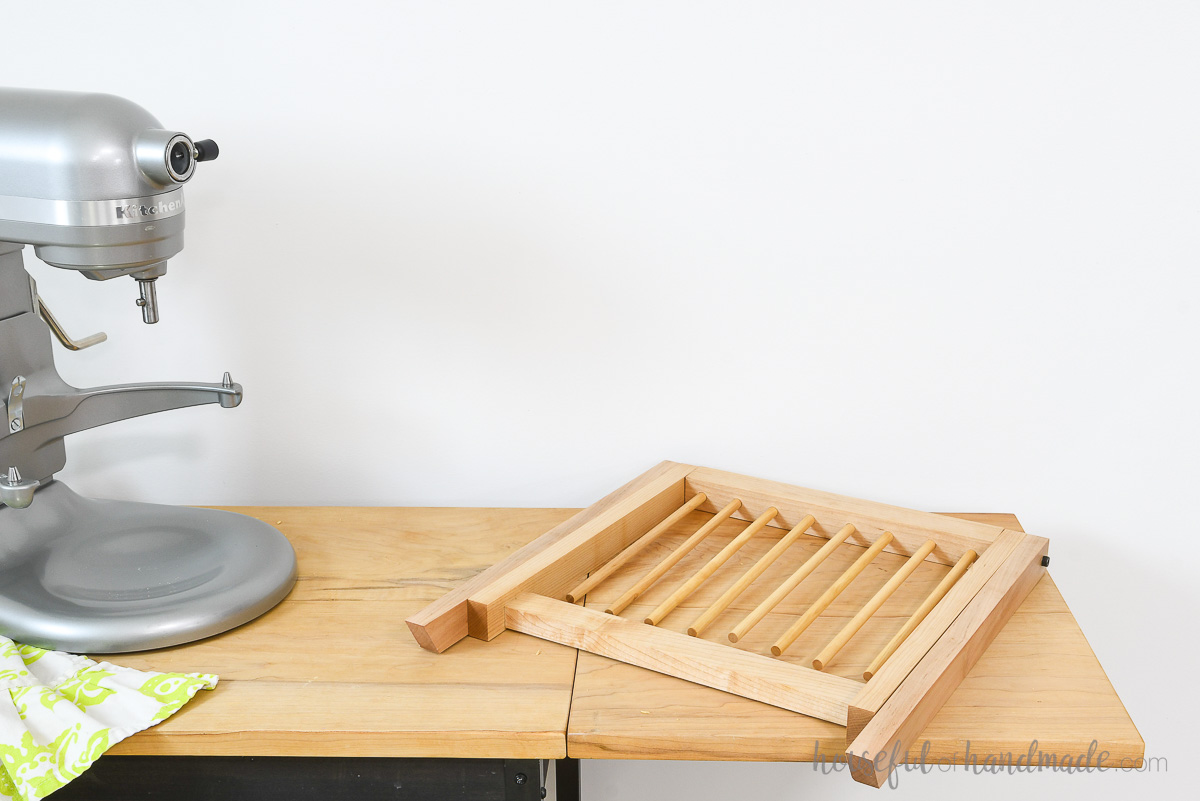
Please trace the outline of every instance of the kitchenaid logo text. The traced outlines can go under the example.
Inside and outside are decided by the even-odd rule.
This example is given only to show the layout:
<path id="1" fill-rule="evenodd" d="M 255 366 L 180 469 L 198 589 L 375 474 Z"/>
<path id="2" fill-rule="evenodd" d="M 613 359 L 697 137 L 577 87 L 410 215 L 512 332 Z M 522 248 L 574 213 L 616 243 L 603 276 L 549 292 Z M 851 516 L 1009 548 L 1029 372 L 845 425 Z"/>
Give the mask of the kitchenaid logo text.
<path id="1" fill-rule="evenodd" d="M 157 204 L 141 205 L 120 205 L 116 207 L 116 213 L 117 219 L 139 219 L 181 211 L 184 203 L 184 199 L 180 198 L 169 202 L 161 201 Z"/>

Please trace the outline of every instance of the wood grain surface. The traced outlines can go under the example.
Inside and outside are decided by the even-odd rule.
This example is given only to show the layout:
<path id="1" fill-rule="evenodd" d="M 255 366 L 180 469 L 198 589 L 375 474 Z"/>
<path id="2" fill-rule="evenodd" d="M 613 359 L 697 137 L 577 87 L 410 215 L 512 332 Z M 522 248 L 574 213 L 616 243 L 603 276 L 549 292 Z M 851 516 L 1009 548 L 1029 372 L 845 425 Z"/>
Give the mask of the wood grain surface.
<path id="1" fill-rule="evenodd" d="M 1048 554 L 1049 540 L 1024 534 L 1015 551 L 996 572 L 877 713 L 858 707 L 851 708 L 847 730 L 847 749 L 851 770 L 856 780 L 878 788 L 887 781 L 891 768 L 878 756 L 890 752 L 907 752 L 913 748 L 919 736 L 1031 591 L 1046 573 L 1043 561 Z"/>
<path id="2" fill-rule="evenodd" d="M 967 751 L 974 756 L 1025 754 L 1035 739 L 1041 752 L 1060 756 L 1086 754 L 1093 740 L 1115 760 L 1141 760 L 1145 745 L 1050 576 L 1044 576 L 918 739 L 929 743 L 927 759 L 961 763 Z M 772 761 L 845 760 L 846 728 L 581 652 L 568 731 L 568 753 L 576 758 Z M 842 651 L 827 672 L 861 680 L 863 670 L 951 568 L 926 562 L 886 601 Z M 885 552 L 847 589 L 781 659 L 808 664 L 820 650 L 905 560 Z M 824 564 L 737 646 L 765 655 L 773 639 L 854 560 L 860 548 L 844 547 Z M 765 573 L 762 581 L 742 595 L 705 634 L 705 639 L 722 638 L 729 621 L 736 622 L 825 540 L 803 537 Z M 681 630 L 728 586 L 719 573 L 662 623 L 663 628 Z M 735 536 L 745 522 L 729 521 L 690 559 L 676 567 L 682 574 Z M 771 539 L 761 534 L 724 568 L 736 575 L 769 548 Z M 962 514 L 955 517 L 1019 531 L 1021 526 L 1013 515 Z M 661 601 L 653 589 L 625 614 L 631 617 Z M 659 547 L 668 548 L 697 523 L 685 520 L 677 534 L 664 536 Z M 588 607 L 601 608 L 606 601 L 603 584 L 587 600 Z M 630 575 L 640 570 L 634 559 Z"/>
<path id="3" fill-rule="evenodd" d="M 475 637 L 490 640 L 505 631 L 505 609 L 507 601 L 529 591 L 560 599 L 591 571 L 600 567 L 668 517 L 689 498 L 684 493 L 684 478 L 693 469 L 687 465 L 665 461 L 581 513 L 588 520 L 571 532 L 471 593 L 468 601 L 470 634 Z"/>
<path id="4" fill-rule="evenodd" d="M 770 658 L 594 610 L 534 594 L 525 594 L 511 600 L 507 608 L 508 628 L 647 669 L 821 719 L 839 723 L 847 719 L 848 703 L 859 693 L 856 681 L 805 669 Z"/>
<path id="5" fill-rule="evenodd" d="M 440 655 L 419 648 L 403 619 L 572 516 L 577 510 L 342 508 L 254 508 L 233 509 L 275 524 L 297 548 L 301 581 L 283 605 L 244 627 L 198 643 L 152 652 L 114 656 L 115 662 L 145 669 L 216 672 L 222 677 L 217 690 L 202 693 L 178 715 L 115 746 L 113 754 L 490 757 L 497 758 L 609 758 L 791 761 L 844 756 L 845 728 L 592 655 L 575 650 L 510 631 L 487 643 L 469 637 Z M 1141 757 L 1144 745 L 1049 575 L 1043 578 L 925 731 L 934 758 L 961 758 L 965 741 L 980 754 L 1025 750 L 1033 737 L 1047 753 L 1081 753 L 1093 738 L 1117 757 Z M 848 644 L 827 672 L 855 679 L 949 568 L 926 561 Z M 885 552 L 782 658 L 809 661 L 904 559 Z M 663 627 L 681 632 L 785 532 L 768 526 L 663 621 Z M 742 644 L 761 653 L 824 587 L 853 560 L 858 548 L 845 547 L 784 602 Z M 705 513 L 698 512 L 628 565 L 629 575 L 615 582 L 618 591 L 697 528 Z M 730 521 L 664 578 L 690 575 L 733 538 L 746 522 Z M 805 535 L 763 574 L 768 592 L 826 540 Z M 753 586 L 726 610 L 706 635 L 718 637 L 763 599 Z M 651 589 L 626 614 L 651 611 L 674 588 L 669 580 Z M 1018 527 L 1012 516 L 963 516 L 997 526 Z M 606 601 L 602 587 L 586 603 L 592 609 Z"/>
<path id="6" fill-rule="evenodd" d="M 214 691 L 201 693 L 176 716 L 113 747 L 112 754 L 557 758 L 565 755 L 565 731 L 577 651 L 509 631 L 490 643 L 468 638 L 441 655 L 420 648 L 403 620 L 570 517 L 576 510 L 337 508 L 253 508 L 234 509 L 277 526 L 297 549 L 300 580 L 283 604 L 245 626 L 200 642 L 157 651 L 111 656 L 113 662 L 147 670 L 217 672 L 221 681 Z"/>
<path id="7" fill-rule="evenodd" d="M 777 507 L 779 514 L 771 525 L 789 530 L 806 515 L 811 514 L 817 519 L 814 532 L 828 538 L 846 523 L 853 523 L 858 531 L 850 541 L 864 546 L 876 540 L 885 531 L 892 532 L 895 541 L 886 550 L 907 556 L 931 539 L 938 543 L 930 559 L 952 566 L 968 548 L 981 553 L 1000 535 L 1001 529 L 978 521 L 967 521 L 753 477 L 740 475 L 705 467 L 695 467 L 686 477 L 687 496 L 704 491 L 708 500 L 698 509 L 710 512 L 720 508 L 733 497 L 743 502 L 736 517 L 751 521 L 769 507 Z"/>

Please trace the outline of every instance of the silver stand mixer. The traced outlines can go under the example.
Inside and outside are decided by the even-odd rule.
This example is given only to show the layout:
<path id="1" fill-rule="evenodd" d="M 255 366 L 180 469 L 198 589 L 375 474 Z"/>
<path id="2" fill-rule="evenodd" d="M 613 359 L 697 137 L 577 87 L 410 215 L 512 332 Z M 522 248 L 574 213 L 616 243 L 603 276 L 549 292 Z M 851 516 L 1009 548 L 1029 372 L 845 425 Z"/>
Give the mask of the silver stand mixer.
<path id="1" fill-rule="evenodd" d="M 217 157 L 217 145 L 166 129 L 143 108 L 115 96 L 0 88 L 0 399 L 0 634 L 27 644 L 74 652 L 113 653 L 157 648 L 193 641 L 240 625 L 266 612 L 288 594 L 296 579 L 296 554 L 281 533 L 262 521 L 222 511 L 83 498 L 53 477 L 65 464 L 65 435 L 141 415 L 209 403 L 230 409 L 241 402 L 244 390 L 226 374 L 220 383 L 141 383 L 78 389 L 65 384 L 54 366 L 51 337 L 73 351 L 104 342 L 104 333 L 73 341 L 47 308 L 21 258 L 26 244 L 45 262 L 99 280 L 131 275 L 139 284 L 137 303 L 147 324 L 159 321 L 155 281 L 166 272 L 167 260 L 182 249 L 185 214 L 182 187 L 201 162 Z"/>

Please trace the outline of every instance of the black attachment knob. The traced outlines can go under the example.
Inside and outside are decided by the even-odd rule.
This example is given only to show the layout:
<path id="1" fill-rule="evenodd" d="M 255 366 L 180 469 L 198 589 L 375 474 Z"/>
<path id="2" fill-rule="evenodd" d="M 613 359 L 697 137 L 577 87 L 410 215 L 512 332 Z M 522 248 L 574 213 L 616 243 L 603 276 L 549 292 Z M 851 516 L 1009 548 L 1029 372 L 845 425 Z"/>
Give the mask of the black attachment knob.
<path id="1" fill-rule="evenodd" d="M 195 161 L 200 162 L 215 160 L 219 154 L 219 149 L 216 142 L 210 139 L 207 139 L 194 142 Z"/>

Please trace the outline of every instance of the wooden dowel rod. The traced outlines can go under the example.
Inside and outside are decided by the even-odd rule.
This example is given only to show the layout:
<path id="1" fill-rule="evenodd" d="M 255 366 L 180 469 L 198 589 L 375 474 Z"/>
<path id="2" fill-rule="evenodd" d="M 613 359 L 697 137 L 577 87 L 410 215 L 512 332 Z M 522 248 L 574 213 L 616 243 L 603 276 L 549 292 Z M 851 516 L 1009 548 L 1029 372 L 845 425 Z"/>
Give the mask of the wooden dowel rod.
<path id="1" fill-rule="evenodd" d="M 779 656 L 811 625 L 846 588 L 894 538 L 891 532 L 885 531 L 822 595 L 771 647 L 772 655 Z"/>
<path id="2" fill-rule="evenodd" d="M 813 661 L 813 667 L 817 670 L 823 670 L 870 618 L 919 566 L 934 549 L 937 545 L 932 539 L 925 542 L 875 594 L 821 651 Z"/>
<path id="3" fill-rule="evenodd" d="M 810 574 L 843 542 L 857 530 L 852 524 L 846 524 L 766 599 L 753 611 L 742 620 L 727 636 L 731 642 L 738 642 Z"/>
<path id="4" fill-rule="evenodd" d="M 565 596 L 566 600 L 571 603 L 581 602 L 585 595 L 677 523 L 693 511 L 707 500 L 706 494 L 702 492 L 696 494 L 682 506 L 596 571 L 591 574 Z"/>
<path id="5" fill-rule="evenodd" d="M 759 531 L 780 513 L 775 507 L 769 507 L 766 511 L 749 524 L 741 533 L 690 578 L 682 584 L 661 604 L 644 619 L 645 624 L 657 625 L 672 611 L 725 563 Z"/>
<path id="6" fill-rule="evenodd" d="M 870 680 L 882 666 L 957 582 L 979 555 L 973 550 L 968 550 L 957 562 L 901 629 L 875 658 L 864 673 L 864 680 Z"/>
<path id="7" fill-rule="evenodd" d="M 806 531 L 816 522 L 812 515 L 807 515 L 766 554 L 728 589 L 717 601 L 700 615 L 687 629 L 687 633 L 692 636 L 700 636 L 723 611 L 738 597 Z"/>
<path id="8" fill-rule="evenodd" d="M 614 602 L 607 607 L 605 611 L 610 614 L 619 614 L 623 610 L 721 524 L 740 508 L 742 503 L 740 499 L 734 499 L 715 515 L 682 544 L 638 581 Z"/>

